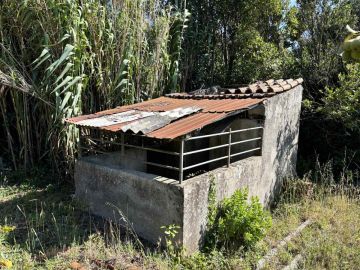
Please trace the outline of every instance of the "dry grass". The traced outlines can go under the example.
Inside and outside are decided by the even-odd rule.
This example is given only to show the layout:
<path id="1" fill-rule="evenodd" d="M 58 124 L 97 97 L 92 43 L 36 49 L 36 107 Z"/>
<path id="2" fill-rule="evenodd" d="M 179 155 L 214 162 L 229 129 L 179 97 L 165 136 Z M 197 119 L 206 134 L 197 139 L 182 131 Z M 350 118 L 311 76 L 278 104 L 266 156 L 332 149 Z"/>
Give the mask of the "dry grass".
<path id="1" fill-rule="evenodd" d="M 17 229 L 9 234 L 0 233 L 0 255 L 12 261 L 15 269 L 71 269 L 70 266 L 80 266 L 84 269 L 106 269 L 110 264 L 117 269 L 254 269 L 256 262 L 280 241 L 299 226 L 305 220 L 310 219 L 314 222 L 302 232 L 300 236 L 291 241 L 266 265 L 265 269 L 280 269 L 288 264 L 299 254 L 304 256 L 299 269 L 359 269 L 360 261 L 360 205 L 357 198 L 343 194 L 344 186 L 333 188 L 331 194 L 324 191 L 328 187 L 311 185 L 312 192 L 303 193 L 296 201 L 293 196 L 283 199 L 273 211 L 273 226 L 264 240 L 259 242 L 254 249 L 246 251 L 240 250 L 227 255 L 226 251 L 214 251 L 209 254 L 198 253 L 188 257 L 161 250 L 156 247 L 148 245 L 141 247 L 126 233 L 126 229 L 117 227 L 116 225 L 92 216 L 72 198 L 72 187 L 58 187 L 54 186 L 36 187 L 27 185 L 17 186 L 0 182 L 0 225 L 14 225 Z M 295 185 L 309 185 L 305 183 L 292 182 Z M 327 194 L 319 196 L 313 194 Z"/>

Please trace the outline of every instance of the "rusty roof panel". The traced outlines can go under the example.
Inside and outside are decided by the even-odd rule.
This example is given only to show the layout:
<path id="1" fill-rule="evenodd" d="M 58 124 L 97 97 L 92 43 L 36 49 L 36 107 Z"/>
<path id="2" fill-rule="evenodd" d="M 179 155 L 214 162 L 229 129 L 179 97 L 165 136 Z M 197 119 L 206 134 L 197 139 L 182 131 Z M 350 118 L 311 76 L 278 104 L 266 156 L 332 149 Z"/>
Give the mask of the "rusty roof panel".
<path id="1" fill-rule="evenodd" d="M 178 137 L 189 133 L 199 129 L 205 126 L 220 120 L 226 117 L 228 115 L 225 113 L 203 113 L 201 112 L 194 115 L 181 119 L 170 124 L 162 128 L 148 134 L 146 136 L 161 139 L 173 139 Z"/>
<path id="2" fill-rule="evenodd" d="M 255 104 L 261 103 L 263 99 L 217 99 L 213 100 L 205 99 L 199 99 L 195 100 L 191 99 L 177 99 L 166 97 L 161 97 L 163 98 L 154 99 L 152 103 L 145 104 L 141 103 L 136 106 L 130 108 L 143 111 L 158 111 L 158 112 L 171 110 L 182 107 L 189 106 L 194 106 L 202 108 L 202 112 L 229 112 L 239 110 Z"/>
<path id="3" fill-rule="evenodd" d="M 78 118 L 68 121 L 79 125 L 92 127 L 107 131 L 116 132 L 120 131 L 125 132 L 130 131 L 134 133 L 141 133 L 151 137 L 168 139 L 177 138 L 173 136 L 177 136 L 185 135 L 187 131 L 191 132 L 218 120 L 226 117 L 227 113 L 231 113 L 235 111 L 240 111 L 248 109 L 262 102 L 263 99 L 254 98 L 238 99 L 201 99 L 197 100 L 189 99 L 177 99 L 166 97 L 161 97 L 148 102 L 121 107 L 99 113 L 86 116 L 82 118 Z M 161 114 L 166 115 L 187 108 L 190 106 L 197 108 L 196 111 L 201 111 L 200 113 L 172 122 L 177 119 L 169 119 L 156 117 Z M 122 120 L 116 117 L 126 115 L 126 118 Z M 109 119 L 108 124 L 103 123 L 104 119 Z M 145 113 L 149 113 L 144 117 L 140 117 Z M 131 117 L 135 110 L 135 116 Z M 137 114 L 139 117 L 135 117 Z"/>
<path id="4" fill-rule="evenodd" d="M 209 100 L 205 99 L 200 101 L 198 106 L 203 107 L 203 111 L 201 112 L 211 112 L 215 113 L 226 112 L 230 112 L 248 108 L 260 103 L 264 100 L 262 99 L 237 99 L 215 100 Z"/>

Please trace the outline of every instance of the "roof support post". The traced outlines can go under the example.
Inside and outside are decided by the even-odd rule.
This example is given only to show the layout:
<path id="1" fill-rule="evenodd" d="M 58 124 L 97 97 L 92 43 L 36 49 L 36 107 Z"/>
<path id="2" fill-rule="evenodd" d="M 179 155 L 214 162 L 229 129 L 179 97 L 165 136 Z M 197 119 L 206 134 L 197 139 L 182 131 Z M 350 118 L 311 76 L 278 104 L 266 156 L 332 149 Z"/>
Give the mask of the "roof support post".
<path id="1" fill-rule="evenodd" d="M 82 156 L 82 147 L 81 143 L 82 137 L 82 130 L 80 126 L 78 128 L 79 135 L 78 138 L 77 146 L 78 150 L 77 148 L 78 154 L 78 158 L 81 158 Z"/>
<path id="2" fill-rule="evenodd" d="M 183 138 L 182 138 L 180 142 L 179 160 L 179 184 L 181 184 L 183 180 L 183 170 L 184 172 L 183 168 L 184 162 L 183 163 L 184 159 L 184 144 L 185 142 Z"/>
<path id="3" fill-rule="evenodd" d="M 124 156 L 125 152 L 125 148 L 124 143 L 125 139 L 124 141 L 124 133 L 121 133 L 121 155 Z"/>
<path id="4" fill-rule="evenodd" d="M 230 167 L 231 159 L 231 154 L 232 138 L 232 130 L 233 129 L 229 128 L 228 144 L 228 152 L 227 167 Z"/>

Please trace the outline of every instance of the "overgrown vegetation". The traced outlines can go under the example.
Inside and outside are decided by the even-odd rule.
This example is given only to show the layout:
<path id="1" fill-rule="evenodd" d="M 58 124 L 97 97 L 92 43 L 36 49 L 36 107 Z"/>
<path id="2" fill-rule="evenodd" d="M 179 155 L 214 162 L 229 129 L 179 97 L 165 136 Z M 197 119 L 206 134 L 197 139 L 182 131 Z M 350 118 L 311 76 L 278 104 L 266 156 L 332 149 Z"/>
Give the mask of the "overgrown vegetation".
<path id="1" fill-rule="evenodd" d="M 358 225 L 360 221 L 358 174 L 360 164 L 359 93 L 360 64 L 350 64 L 343 61 L 340 55 L 340 46 L 346 33 L 345 25 L 360 31 L 360 2 L 356 0 L 297 0 L 295 4 L 291 1 L 238 0 L 197 0 L 177 1 L 145 0 L 89 1 L 61 0 L 34 0 L 20 1 L 2 0 L 0 7 L 0 158 L 12 172 L 0 175 L 0 268 L 31 269 L 102 268 L 112 265 L 116 268 L 185 269 L 252 269 L 261 257 L 305 220 L 311 219 L 315 222 L 298 238 L 290 243 L 267 265 L 266 269 L 278 269 L 286 265 L 299 253 L 303 258 L 300 269 L 357 269 L 360 262 L 359 251 L 360 247 Z M 141 101 L 179 90 L 187 91 L 216 84 L 248 83 L 269 78 L 295 78 L 304 77 L 305 99 L 300 131 L 300 172 L 304 174 L 303 179 L 285 181 L 281 196 L 272 212 L 273 225 L 262 240 L 270 219 L 260 208 L 256 201 L 247 203 L 245 193 L 238 192 L 218 208 L 213 184 L 209 198 L 210 247 L 205 252 L 187 257 L 174 246 L 168 245 L 168 252 L 161 252 L 159 247 L 139 245 L 139 241 L 129 228 L 121 228 L 110 222 L 98 220 L 86 212 L 71 196 L 74 187 L 59 184 L 63 179 L 70 180 L 73 159 L 77 151 L 78 130 L 63 123 L 65 118 Z M 166 228 L 170 243 L 176 232 L 176 227 Z M 333 162 L 319 165 L 330 158 Z M 243 226 L 249 219 L 253 225 Z"/>
<path id="2" fill-rule="evenodd" d="M 218 231 L 216 234 L 220 243 L 230 248 L 243 245 L 243 246 L 248 247 L 254 246 L 256 243 L 264 237 L 268 229 L 271 227 L 272 221 L 270 216 L 263 208 L 257 197 L 251 197 L 248 203 L 248 190 L 237 190 L 230 198 L 226 198 L 221 204 L 217 223 Z"/>
<path id="3" fill-rule="evenodd" d="M 29 168 L 37 163 L 50 160 L 57 171 L 63 172 L 67 170 L 76 151 L 77 130 L 73 127 L 64 125 L 64 119 L 82 113 L 89 113 L 119 105 L 132 103 L 178 90 L 179 62 L 182 38 L 189 14 L 185 11 L 157 0 L 118 1 L 111 9 L 97 0 L 85 1 L 55 1 L 51 0 L 31 1 L 0 1 L 0 92 L 1 126 L 0 145 L 2 153 L 6 153 L 14 168 Z"/>
<path id="4" fill-rule="evenodd" d="M 178 90 L 187 91 L 216 84 L 249 83 L 256 80 L 275 78 L 304 77 L 306 104 L 313 104 L 304 108 L 300 137 L 300 153 L 303 160 L 308 161 L 314 158 L 315 151 L 323 162 L 329 158 L 342 159 L 346 150 L 352 149 L 355 154 L 350 167 L 355 170 L 359 165 L 359 133 L 356 120 L 359 103 L 357 96 L 359 89 L 357 81 L 358 65 L 346 67 L 340 55 L 340 47 L 347 32 L 345 27 L 348 23 L 355 30 L 360 29 L 359 18 L 360 5 L 358 0 L 342 0 L 338 1 L 318 0 L 292 2 L 279 0 L 233 1 L 197 0 L 179 1 L 141 0 L 131 1 L 127 0 L 107 1 L 43 0 L 16 1 L 5 0 L 0 3 L 0 148 L 6 163 L 15 169 L 22 168 L 28 169 L 39 163 L 49 163 L 55 173 L 65 174 L 71 171 L 72 161 L 76 152 L 77 130 L 64 124 L 64 118 L 140 101 Z M 308 164 L 305 169 L 313 168 L 311 160 Z M 318 136 L 311 136 L 314 129 Z"/>
<path id="5" fill-rule="evenodd" d="M 360 134 L 360 64 L 348 64 L 346 67 L 346 73 L 339 74 L 339 86 L 331 88 L 326 86 L 325 95 L 323 100 L 325 105 L 322 108 L 322 110 L 325 114 L 339 122 L 342 122 L 348 129 Z"/>
<path id="6" fill-rule="evenodd" d="M 212 250 L 218 248 L 224 248 L 229 251 L 241 248 L 249 249 L 253 246 L 266 235 L 267 230 L 271 227 L 272 221 L 270 214 L 265 210 L 263 208 L 257 197 L 251 197 L 249 201 L 247 188 L 242 190 L 237 190 L 230 198 L 226 198 L 217 206 L 212 199 L 215 196 L 210 192 L 209 196 L 210 200 L 209 205 L 207 238 L 206 241 L 205 250 Z M 213 204 L 218 207 L 213 208 Z"/>

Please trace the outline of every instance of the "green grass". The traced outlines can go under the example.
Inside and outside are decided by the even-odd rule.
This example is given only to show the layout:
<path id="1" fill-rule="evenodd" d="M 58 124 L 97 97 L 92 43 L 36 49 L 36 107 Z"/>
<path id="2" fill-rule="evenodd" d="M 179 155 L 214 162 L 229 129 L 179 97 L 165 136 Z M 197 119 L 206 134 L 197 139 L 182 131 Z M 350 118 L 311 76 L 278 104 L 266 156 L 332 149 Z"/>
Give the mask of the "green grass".
<path id="1" fill-rule="evenodd" d="M 360 269 L 360 205 L 358 200 L 338 192 L 327 193 L 323 196 L 318 196 L 319 187 L 312 186 L 317 191 L 304 194 L 296 199 L 283 199 L 272 211 L 273 225 L 266 237 L 250 250 L 224 251 L 214 251 L 208 254 L 198 253 L 188 257 L 178 253 L 162 251 L 157 246 L 139 245 L 127 230 L 109 222 L 93 216 L 71 196 L 75 190 L 68 185 L 38 187 L 25 184 L 20 186 L 0 181 L 0 226 L 6 225 L 17 226 L 13 232 L 6 234 L 0 230 L 0 256 L 13 262 L 13 269 L 70 269 L 71 263 L 78 262 L 87 269 L 96 269 L 96 263 L 115 259 L 115 269 L 253 269 L 259 259 L 281 240 L 296 229 L 303 221 L 310 219 L 314 222 L 297 237 L 290 242 L 266 265 L 265 269 L 280 269 L 290 263 L 297 254 L 301 254 L 304 258 L 301 262 L 300 269 Z"/>

